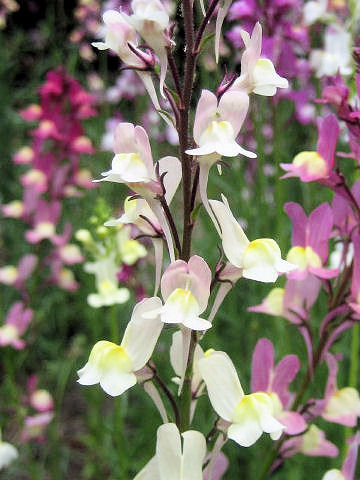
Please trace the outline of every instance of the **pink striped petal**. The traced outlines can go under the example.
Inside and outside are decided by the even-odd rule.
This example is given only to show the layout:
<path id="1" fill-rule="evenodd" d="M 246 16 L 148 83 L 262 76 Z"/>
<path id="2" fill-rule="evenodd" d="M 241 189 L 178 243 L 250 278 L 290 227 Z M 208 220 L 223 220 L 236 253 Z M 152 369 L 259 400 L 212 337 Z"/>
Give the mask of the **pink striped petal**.
<path id="1" fill-rule="evenodd" d="M 289 202 L 284 205 L 283 209 L 284 213 L 288 216 L 290 220 L 292 225 L 291 234 L 291 246 L 299 246 L 306 247 L 306 236 L 307 218 L 301 206 L 294 202 Z"/>
<path id="2" fill-rule="evenodd" d="M 299 369 L 299 361 L 297 355 L 287 355 L 276 365 L 271 386 L 271 390 L 277 393 L 283 405 L 286 407 L 289 400 L 289 394 L 288 390 L 289 384 L 293 381 L 297 374 Z"/>
<path id="3" fill-rule="evenodd" d="M 332 230 L 333 222 L 333 215 L 331 207 L 327 203 L 323 203 L 310 213 L 308 224 L 307 244 L 319 255 L 323 263 L 326 261 L 328 253 L 328 241 Z"/>
<path id="4" fill-rule="evenodd" d="M 252 358 L 251 367 L 251 392 L 255 393 L 259 391 L 265 392 L 269 391 L 271 374 L 273 368 L 274 362 L 274 351 L 273 344 L 267 338 L 261 338 L 257 343 L 254 350 Z"/>
<path id="5" fill-rule="evenodd" d="M 320 121 L 319 126 L 318 140 L 317 147 L 317 151 L 322 158 L 326 161 L 329 172 L 333 167 L 334 157 L 337 140 L 339 133 L 339 128 L 337 120 L 335 114 L 331 114 L 326 117 Z"/>

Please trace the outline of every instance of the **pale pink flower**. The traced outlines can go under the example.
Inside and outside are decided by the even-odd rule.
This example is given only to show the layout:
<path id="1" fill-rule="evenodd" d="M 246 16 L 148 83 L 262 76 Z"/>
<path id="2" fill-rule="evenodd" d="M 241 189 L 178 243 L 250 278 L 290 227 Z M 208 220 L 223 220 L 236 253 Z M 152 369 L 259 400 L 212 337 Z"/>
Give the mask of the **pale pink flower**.
<path id="1" fill-rule="evenodd" d="M 33 310 L 25 308 L 22 302 L 16 302 L 11 308 L 8 313 L 5 320 L 5 324 L 0 327 L 0 346 L 5 346 L 9 345 L 18 350 L 22 349 L 26 346 L 25 341 L 20 338 L 25 332 L 27 328 L 33 317 Z"/>
<path id="2" fill-rule="evenodd" d="M 165 271 L 162 277 L 161 284 L 161 291 L 165 304 L 161 307 L 148 315 L 155 315 L 160 314 L 160 318 L 162 322 L 172 324 L 181 324 L 189 329 L 198 330 L 206 330 L 211 327 L 211 323 L 199 317 L 207 308 L 208 300 L 210 295 L 211 273 L 210 269 L 204 259 L 195 255 L 190 258 L 189 262 L 178 260 L 172 263 Z"/>

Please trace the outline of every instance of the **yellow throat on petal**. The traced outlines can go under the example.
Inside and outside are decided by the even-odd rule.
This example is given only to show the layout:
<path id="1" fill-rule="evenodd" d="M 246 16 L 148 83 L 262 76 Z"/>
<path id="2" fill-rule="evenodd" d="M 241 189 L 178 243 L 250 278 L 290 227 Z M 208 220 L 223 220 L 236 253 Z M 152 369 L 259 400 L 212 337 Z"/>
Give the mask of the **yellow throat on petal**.
<path id="1" fill-rule="evenodd" d="M 225 142 L 233 141 L 235 136 L 233 128 L 230 122 L 226 121 L 217 121 L 213 120 L 202 134 L 199 140 L 200 146 L 204 145 L 208 143 Z"/>
<path id="2" fill-rule="evenodd" d="M 192 294 L 190 290 L 185 289 L 181 288 L 176 288 L 170 295 L 167 300 L 165 304 L 175 305 L 179 307 L 183 313 L 187 314 L 189 313 L 193 313 L 197 314 L 199 310 L 199 305 L 195 298 Z"/>
<path id="3" fill-rule="evenodd" d="M 324 413 L 326 415 L 334 416 L 338 416 L 342 414 L 353 414 L 360 415 L 360 400 L 358 391 L 354 388 L 350 387 L 346 387 L 336 391 L 330 398 L 326 406 Z"/>
<path id="4" fill-rule="evenodd" d="M 274 409 L 273 401 L 268 393 L 262 392 L 258 392 L 246 395 L 240 400 L 235 409 L 233 416 L 233 423 L 242 423 L 245 418 L 249 418 L 258 419 L 264 409 L 268 410 L 268 411 L 272 416 Z"/>
<path id="5" fill-rule="evenodd" d="M 8 324 L 9 325 L 5 325 L 0 328 L 0 335 L 2 340 L 7 342 L 10 343 L 18 338 L 18 331 L 14 325 Z"/>
<path id="6" fill-rule="evenodd" d="M 266 305 L 268 309 L 271 314 L 279 316 L 283 314 L 283 305 L 284 289 L 282 288 L 273 288 L 267 296 L 265 300 Z"/>
<path id="7" fill-rule="evenodd" d="M 105 297 L 113 294 L 117 289 L 117 285 L 112 282 L 113 281 L 107 280 L 101 280 L 98 285 L 99 294 Z"/>
<path id="8" fill-rule="evenodd" d="M 88 362 L 96 367 L 102 371 L 107 371 L 116 370 L 124 372 L 131 372 L 133 369 L 132 360 L 122 347 L 111 342 L 107 341 L 98 341 L 94 346 L 90 354 Z"/>
<path id="9" fill-rule="evenodd" d="M 12 285 L 16 280 L 18 276 L 18 268 L 12 265 L 9 265 L 4 267 L 0 268 L 0 281 L 8 285 Z"/>
<path id="10" fill-rule="evenodd" d="M 257 239 L 249 243 L 245 250 L 243 258 L 243 268 L 250 268 L 257 264 L 275 264 L 277 260 L 281 259 L 281 252 L 279 247 L 273 239 L 266 239 Z"/>
<path id="11" fill-rule="evenodd" d="M 322 434 L 321 436 L 322 431 L 319 428 L 312 424 L 307 431 L 302 437 L 302 440 L 301 451 L 305 453 L 310 452 L 314 450 L 318 447 L 322 440 Z"/>
<path id="12" fill-rule="evenodd" d="M 44 221 L 37 224 L 35 229 L 36 233 L 45 238 L 47 238 L 52 237 L 55 233 L 55 225 L 52 223 L 48 221 Z"/>
<path id="13" fill-rule="evenodd" d="M 292 163 L 296 167 L 306 167 L 307 173 L 311 175 L 322 176 L 326 176 L 328 168 L 325 160 L 315 151 L 305 151 L 300 153 L 295 156 Z"/>
<path id="14" fill-rule="evenodd" d="M 134 170 L 138 176 L 138 177 L 143 179 L 148 177 L 147 169 L 145 164 L 141 158 L 137 153 L 124 153 L 120 154 L 116 154 L 113 159 L 112 164 L 112 169 L 116 174 L 118 171 L 121 173 L 125 170 Z"/>
<path id="15" fill-rule="evenodd" d="M 311 247 L 307 246 L 308 247 L 295 246 L 290 249 L 287 256 L 287 261 L 298 266 L 299 270 L 305 271 L 309 267 L 320 268 L 322 265 L 320 257 L 317 254 Z"/>

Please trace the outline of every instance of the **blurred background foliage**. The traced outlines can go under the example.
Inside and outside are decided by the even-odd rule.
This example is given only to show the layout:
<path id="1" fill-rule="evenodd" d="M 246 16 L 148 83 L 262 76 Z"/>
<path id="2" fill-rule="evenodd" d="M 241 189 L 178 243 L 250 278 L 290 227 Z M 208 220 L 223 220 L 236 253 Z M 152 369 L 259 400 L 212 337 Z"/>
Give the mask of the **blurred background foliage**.
<path id="1" fill-rule="evenodd" d="M 6 347 L 0 349 L 0 422 L 5 440 L 17 442 L 17 428 L 25 415 L 20 405 L 28 375 L 35 373 L 39 376 L 41 385 L 52 393 L 56 406 L 56 415 L 49 427 L 46 442 L 20 444 L 20 459 L 0 474 L 2 480 L 45 480 L 84 479 L 130 480 L 153 454 L 155 435 L 160 419 L 148 397 L 137 386 L 119 398 L 108 398 L 98 386 L 87 388 L 76 385 L 76 370 L 83 366 L 94 343 L 101 338 L 119 341 L 131 313 L 134 297 L 126 304 L 95 310 L 88 306 L 85 298 L 93 289 L 95 280 L 84 272 L 81 265 L 74 269 L 81 288 L 75 293 L 66 292 L 52 285 L 33 291 L 32 301 L 35 317 L 27 338 L 27 346 L 22 352 Z M 12 163 L 12 155 L 22 146 L 29 143 L 28 126 L 18 115 L 18 111 L 38 101 L 37 91 L 47 71 L 61 65 L 86 88 L 89 73 L 96 71 L 106 86 L 112 85 L 119 69 L 118 61 L 104 52 L 97 53 L 95 62 L 86 62 L 79 56 L 78 45 L 69 41 L 69 35 L 76 24 L 74 0 L 20 0 L 20 10 L 9 16 L 6 28 L 0 32 L 0 134 L 1 156 L 0 201 L 6 203 L 20 196 L 19 176 L 24 167 Z M 293 120 L 292 104 L 287 99 L 276 103 L 263 98 L 252 98 L 250 116 L 254 126 L 259 160 L 251 165 L 244 157 L 231 160 L 231 168 L 224 167 L 222 177 L 213 172 L 209 185 L 209 198 L 218 198 L 221 192 L 225 193 L 235 214 L 246 222 L 248 238 L 273 237 L 285 253 L 290 244 L 290 223 L 282 211 L 284 201 L 298 201 L 309 212 L 322 201 L 329 201 L 328 193 L 316 184 L 304 184 L 295 179 L 280 181 L 280 162 L 289 162 L 298 151 L 314 148 L 317 130 L 312 126 L 303 126 Z M 248 313 L 247 307 L 258 304 L 269 291 L 268 285 L 241 280 L 227 297 L 212 328 L 205 337 L 203 346 L 227 351 L 235 363 L 245 390 L 249 391 L 250 363 L 254 346 L 259 338 L 266 337 L 274 342 L 277 360 L 287 353 L 295 353 L 305 360 L 305 347 L 295 328 L 283 319 Z M 115 105 L 98 102 L 98 115 L 84 122 L 84 131 L 97 148 L 95 155 L 83 155 L 82 165 L 90 169 L 95 178 L 110 165 L 111 153 L 100 150 L 106 120 L 117 110 L 126 121 L 141 122 L 140 115 L 148 106 L 141 96 L 137 105 L 124 99 Z M 101 196 L 114 214 L 121 207 L 127 191 L 120 185 L 107 183 L 87 192 L 82 198 L 67 199 L 64 210 L 75 229 L 90 227 L 97 199 Z M 271 439 L 265 436 L 250 449 L 241 448 L 231 441 L 223 449 L 231 461 L 226 478 L 253 479 L 271 444 Z M 14 219 L 2 219 L 0 235 L 0 264 L 16 264 L 19 257 L 34 248 L 24 241 L 25 225 Z M 289 460 L 276 477 L 280 480 L 290 479 L 319 478 L 332 464 L 331 459 L 297 456 Z M 208 218 L 201 209 L 194 233 L 193 251 L 202 255 L 213 266 L 218 258 L 218 238 Z M 155 355 L 155 362 L 168 383 L 173 375 L 167 354 L 172 335 L 169 329 L 163 334 Z M 211 429 L 215 417 L 205 396 L 199 401 L 195 423 L 204 432 Z M 202 71 L 197 82 L 197 92 L 204 87 L 215 89 L 222 76 L 220 68 L 217 73 Z M 2 316 L 16 299 L 16 294 L 10 287 L 0 286 Z M 342 449 L 345 441 L 336 426 L 320 422 L 331 440 Z M 262 130 L 269 118 L 274 128 L 274 149 L 268 154 Z M 341 375 L 347 379 L 349 332 L 335 349 L 345 356 Z M 152 142 L 154 159 L 177 152 L 166 143 Z M 312 396 L 322 396 L 326 374 L 325 368 L 314 378 Z M 313 311 L 313 322 L 318 325 L 323 313 L 318 306 Z M 120 333 L 119 338 L 112 338 L 114 321 Z M 149 270 L 147 258 L 139 266 L 140 271 Z M 176 195 L 174 211 L 180 209 L 180 196 Z M 151 281 L 144 289 L 149 295 L 153 288 Z M 276 285 L 283 286 L 281 277 Z M 299 384 L 300 374 L 294 384 Z"/>

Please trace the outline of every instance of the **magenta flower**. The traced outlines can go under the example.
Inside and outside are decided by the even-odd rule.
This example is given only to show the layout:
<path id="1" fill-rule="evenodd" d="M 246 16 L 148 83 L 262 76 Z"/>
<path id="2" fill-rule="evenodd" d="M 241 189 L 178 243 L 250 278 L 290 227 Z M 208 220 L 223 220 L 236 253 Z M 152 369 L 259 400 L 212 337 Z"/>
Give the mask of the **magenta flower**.
<path id="1" fill-rule="evenodd" d="M 358 391 L 356 389 L 349 387 L 338 389 L 336 379 L 338 368 L 338 363 L 337 358 L 333 355 L 327 352 L 326 357 L 326 361 L 328 366 L 329 374 L 326 386 L 324 399 L 322 402 L 322 411 L 321 415 L 325 420 L 351 427 L 356 426 L 358 417 L 360 416 L 360 399 Z"/>
<path id="2" fill-rule="evenodd" d="M 287 202 L 284 207 L 284 211 L 290 219 L 292 224 L 291 243 L 292 247 L 288 253 L 287 260 L 293 264 L 297 265 L 298 269 L 288 274 L 288 278 L 302 280 L 306 278 L 308 274 L 312 274 L 320 278 L 327 279 L 337 276 L 339 272 L 338 269 L 329 269 L 324 267 L 328 254 L 328 241 L 331 234 L 333 223 L 333 215 L 331 207 L 327 203 L 323 203 L 314 210 L 307 218 L 301 206 L 294 202 Z"/>
<path id="3" fill-rule="evenodd" d="M 296 435 L 302 432 L 306 429 L 306 422 L 299 413 L 288 410 L 292 402 L 293 396 L 288 390 L 289 384 L 295 377 L 299 369 L 299 362 L 296 355 L 288 355 L 281 360 L 277 365 L 274 365 L 274 350 L 273 345 L 267 338 L 262 338 L 257 343 L 253 353 L 251 367 L 251 389 L 252 393 L 259 392 L 265 392 L 271 395 L 274 404 L 275 418 L 286 427 L 285 432 L 290 435 Z"/>
<path id="4" fill-rule="evenodd" d="M 310 456 L 314 456 L 337 457 L 339 452 L 337 447 L 331 442 L 326 439 L 325 433 L 316 426 L 317 425 L 312 424 L 306 433 L 302 435 L 290 438 L 289 440 L 285 441 L 280 451 L 282 458 L 288 458 L 298 453 Z"/>
<path id="5" fill-rule="evenodd" d="M 37 121 L 41 118 L 42 114 L 42 109 L 40 105 L 34 104 L 30 104 L 27 108 L 22 110 L 19 112 L 21 117 L 26 121 L 30 122 Z"/>
<path id="6" fill-rule="evenodd" d="M 340 191 L 338 192 L 333 192 L 332 207 L 334 219 L 334 226 L 337 230 L 340 236 L 346 235 L 347 236 L 351 236 L 353 231 L 357 227 L 358 223 L 358 219 L 356 214 L 353 209 L 353 205 L 348 196 L 349 195 L 343 196 Z M 353 185 L 351 189 L 352 201 L 354 201 L 360 206 L 360 179 L 358 179 Z"/>
<path id="7" fill-rule="evenodd" d="M 353 272 L 352 276 L 351 291 L 351 296 L 350 300 L 349 305 L 354 311 L 358 315 L 360 315 L 360 236 L 357 234 L 353 236 L 352 240 L 354 248 Z"/>
<path id="8" fill-rule="evenodd" d="M 34 216 L 34 228 L 27 231 L 25 235 L 26 239 L 29 243 L 38 243 L 44 239 L 48 239 L 52 241 L 52 242 L 56 242 L 57 237 L 56 232 L 56 225 L 58 221 L 60 214 L 61 206 L 60 202 L 56 201 L 49 204 L 45 200 L 39 199 L 37 205 L 37 209 Z"/>
<path id="9" fill-rule="evenodd" d="M 25 332 L 28 326 L 32 319 L 34 313 L 31 309 L 25 308 L 22 302 L 16 302 L 11 308 L 8 313 L 5 320 L 5 324 L 0 327 L 0 346 L 5 346 L 9 345 L 18 350 L 24 349 L 25 345 L 25 341 L 20 338 Z"/>
<path id="10" fill-rule="evenodd" d="M 335 183 L 337 176 L 333 171 L 333 167 L 335 151 L 339 130 L 338 122 L 334 114 L 332 114 L 323 119 L 319 119 L 318 126 L 319 136 L 316 151 L 305 151 L 297 154 L 291 164 L 280 164 L 283 169 L 288 172 L 280 178 L 298 177 L 304 182 L 318 181 Z"/>

